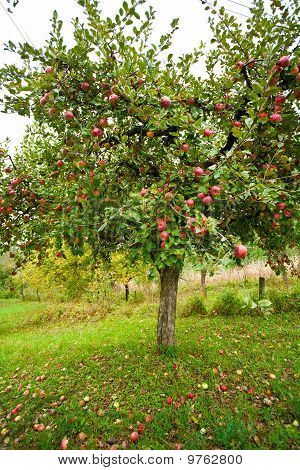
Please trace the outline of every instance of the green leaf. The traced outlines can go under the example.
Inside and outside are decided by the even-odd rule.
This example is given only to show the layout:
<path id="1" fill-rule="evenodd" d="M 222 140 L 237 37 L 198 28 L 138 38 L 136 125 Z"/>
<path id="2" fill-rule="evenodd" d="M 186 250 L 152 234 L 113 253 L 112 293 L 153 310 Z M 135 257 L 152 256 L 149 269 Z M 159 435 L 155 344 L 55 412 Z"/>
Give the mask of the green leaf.
<path id="1" fill-rule="evenodd" d="M 273 304 L 272 303 L 269 299 L 263 299 L 258 302 L 259 307 L 269 307 Z"/>

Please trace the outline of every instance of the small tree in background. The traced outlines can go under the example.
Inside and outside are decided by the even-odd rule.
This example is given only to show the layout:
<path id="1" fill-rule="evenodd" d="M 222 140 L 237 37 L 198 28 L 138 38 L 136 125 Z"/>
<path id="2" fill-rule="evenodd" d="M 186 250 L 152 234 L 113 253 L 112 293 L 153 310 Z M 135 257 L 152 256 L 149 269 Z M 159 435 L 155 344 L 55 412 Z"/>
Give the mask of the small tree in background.
<path id="1" fill-rule="evenodd" d="M 125 300 L 128 301 L 129 297 L 129 285 L 130 281 L 135 280 L 136 282 L 140 282 L 144 284 L 147 282 L 147 268 L 145 264 L 141 261 L 137 261 L 133 263 L 129 253 L 123 252 L 115 252 L 111 254 L 111 260 L 110 264 L 108 268 L 112 279 L 116 282 L 124 286 L 125 290 Z"/>
<path id="2" fill-rule="evenodd" d="M 38 298 L 42 292 L 49 297 L 49 295 L 68 300 L 82 298 L 87 294 L 88 286 L 94 274 L 93 257 L 90 249 L 85 246 L 85 253 L 81 256 L 73 255 L 70 249 L 66 246 L 58 256 L 55 248 L 51 246 L 45 251 L 42 262 L 36 260 L 39 255 L 34 255 L 23 267 L 19 274 L 25 285 L 35 290 Z"/>
<path id="3" fill-rule="evenodd" d="M 207 254 L 218 252 L 218 257 L 230 253 L 240 262 L 247 254 L 246 245 L 257 236 L 272 260 L 298 235 L 296 209 L 299 169 L 296 152 L 300 145 L 297 139 L 299 86 L 298 52 L 294 47 L 299 34 L 296 18 L 300 11 L 296 1 L 285 7 L 279 0 L 271 4 L 272 15 L 265 13 L 262 0 L 254 2 L 245 30 L 215 2 L 210 22 L 213 32 L 212 49 L 204 58 L 203 45 L 175 60 L 170 50 L 173 35 L 178 28 L 178 20 L 172 21 L 170 33 L 163 35 L 156 45 L 151 43 L 150 36 L 155 23 L 155 12 L 150 6 L 140 18 L 139 8 L 146 0 L 131 0 L 130 5 L 125 1 L 114 19 L 103 17 L 97 0 L 78 0 L 86 15 L 85 23 L 74 20 L 74 46 L 68 49 L 61 34 L 62 23 L 54 12 L 49 42 L 39 50 L 27 44 L 7 46 L 23 60 L 23 66 L 5 66 L 0 75 L 5 90 L 4 111 L 32 116 L 36 124 L 35 152 L 31 151 L 31 139 L 9 165 L 6 153 L 1 164 L 1 250 L 5 251 L 17 244 L 25 256 L 34 248 L 43 253 L 49 236 L 57 241 L 57 256 L 61 256 L 63 243 L 68 244 L 74 253 L 82 254 L 86 244 L 92 247 L 117 246 L 130 253 L 133 259 L 142 256 L 159 271 L 161 286 L 157 340 L 159 349 L 174 345 L 176 303 L 179 277 L 186 257 L 197 255 L 199 244 L 205 246 Z M 194 76 L 191 68 L 200 61 L 206 64 L 207 77 L 203 78 Z"/>

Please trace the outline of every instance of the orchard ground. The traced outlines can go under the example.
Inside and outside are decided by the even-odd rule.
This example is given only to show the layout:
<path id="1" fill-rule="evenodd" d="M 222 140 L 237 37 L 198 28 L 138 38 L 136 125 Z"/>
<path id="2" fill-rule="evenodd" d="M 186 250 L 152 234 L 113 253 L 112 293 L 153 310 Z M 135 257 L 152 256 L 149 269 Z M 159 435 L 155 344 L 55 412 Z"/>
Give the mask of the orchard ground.
<path id="1" fill-rule="evenodd" d="M 82 305 L 59 304 L 55 306 L 46 303 L 28 302 L 13 299 L 0 301 L 0 449 L 60 449 L 62 441 L 67 449 L 109 449 L 113 448 L 164 449 L 293 449 L 299 448 L 297 386 L 299 375 L 296 360 L 297 313 L 299 309 L 299 296 L 294 298 L 293 289 L 300 290 L 293 281 L 286 291 L 282 286 L 282 280 L 272 279 L 272 291 L 291 300 L 289 309 L 277 310 L 269 314 L 239 312 L 233 316 L 214 313 L 214 305 L 218 297 L 229 289 L 228 284 L 210 286 L 206 303 L 208 313 L 200 315 L 190 310 L 188 318 L 181 315 L 195 300 L 196 285 L 181 288 L 179 299 L 176 348 L 166 356 L 155 354 L 156 302 L 132 296 L 128 303 L 122 302 L 107 318 L 101 318 L 101 306 L 95 311 Z M 255 285 L 251 281 L 234 285 L 236 294 L 254 293 Z M 138 431 L 139 437 L 135 445 L 131 440 L 131 433 Z"/>

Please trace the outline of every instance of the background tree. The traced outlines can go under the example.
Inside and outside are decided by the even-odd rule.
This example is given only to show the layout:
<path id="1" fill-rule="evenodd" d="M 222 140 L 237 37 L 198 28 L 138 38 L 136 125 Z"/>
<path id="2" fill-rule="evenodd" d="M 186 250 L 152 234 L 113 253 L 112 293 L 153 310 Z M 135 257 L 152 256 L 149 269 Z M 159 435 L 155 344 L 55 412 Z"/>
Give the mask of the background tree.
<path id="1" fill-rule="evenodd" d="M 118 283 L 124 286 L 125 290 L 125 300 L 128 301 L 129 297 L 129 287 L 130 281 L 134 280 L 138 281 L 145 283 L 147 280 L 147 266 L 141 261 L 136 261 L 134 264 L 132 261 L 129 253 L 117 251 L 111 254 L 110 264 L 107 268 L 113 280 Z"/>
<path id="2" fill-rule="evenodd" d="M 156 45 L 149 39 L 156 20 L 153 7 L 146 9 L 141 20 L 138 8 L 145 0 L 125 1 L 114 19 L 104 18 L 96 0 L 77 0 L 84 9 L 87 21 L 74 20 L 74 46 L 69 48 L 64 44 L 61 32 L 62 23 L 54 12 L 49 40 L 42 50 L 26 44 L 8 46 L 23 60 L 23 67 L 7 66 L 1 70 L 0 77 L 5 91 L 4 110 L 32 116 L 44 143 L 30 162 L 32 171 L 28 172 L 28 148 L 6 167 L 7 155 L 2 159 L 1 204 L 2 252 L 17 244 L 26 256 L 35 247 L 42 255 L 48 235 L 56 240 L 58 250 L 56 255 L 61 257 L 63 243 L 67 243 L 75 253 L 83 254 L 85 244 L 98 247 L 100 241 L 130 251 L 133 259 L 141 255 L 159 271 L 161 286 L 158 326 L 158 347 L 174 345 L 176 302 L 179 277 L 186 255 L 194 257 L 200 245 L 205 246 L 207 253 L 232 254 L 239 262 L 248 254 L 245 245 L 258 237 L 271 259 L 296 239 L 298 231 L 295 203 L 297 198 L 299 170 L 295 149 L 299 148 L 297 129 L 298 124 L 299 74 L 297 49 L 298 29 L 295 19 L 300 12 L 296 1 L 285 6 L 278 1 L 272 3 L 272 15 L 265 13 L 262 0 L 255 2 L 245 28 L 214 3 L 212 9 L 213 48 L 204 59 L 203 45 L 176 60 L 170 52 L 172 37 L 178 26 L 178 20 L 172 21 L 170 33 L 163 35 Z M 207 77 L 197 77 L 191 70 L 201 60 L 206 62 Z"/>

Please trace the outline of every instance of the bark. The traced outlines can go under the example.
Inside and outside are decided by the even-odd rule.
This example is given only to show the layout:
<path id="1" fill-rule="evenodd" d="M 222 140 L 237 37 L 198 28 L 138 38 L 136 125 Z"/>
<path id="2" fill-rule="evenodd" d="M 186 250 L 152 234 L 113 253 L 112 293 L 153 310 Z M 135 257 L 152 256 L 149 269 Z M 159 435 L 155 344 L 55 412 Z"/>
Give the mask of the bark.
<path id="1" fill-rule="evenodd" d="M 259 277 L 259 300 L 262 300 L 265 296 L 266 283 L 266 279 L 263 277 Z"/>
<path id="2" fill-rule="evenodd" d="M 176 266 L 172 266 L 170 267 L 165 267 L 160 273 L 160 300 L 158 318 L 157 341 L 159 350 L 165 349 L 175 344 L 175 324 L 176 312 L 177 294 L 180 271 Z"/>
<path id="3" fill-rule="evenodd" d="M 127 284 L 124 285 L 125 289 L 125 299 L 127 303 L 129 296 L 129 285 Z"/>
<path id="4" fill-rule="evenodd" d="M 289 281 L 287 271 L 283 271 L 282 275 L 285 287 L 288 287 Z"/>
<path id="5" fill-rule="evenodd" d="M 202 269 L 201 272 L 201 290 L 204 297 L 207 298 L 206 280 L 207 271 L 206 269 Z"/>
<path id="6" fill-rule="evenodd" d="M 22 299 L 22 301 L 25 301 L 24 290 L 24 288 L 23 283 L 20 287 L 20 292 Z"/>

